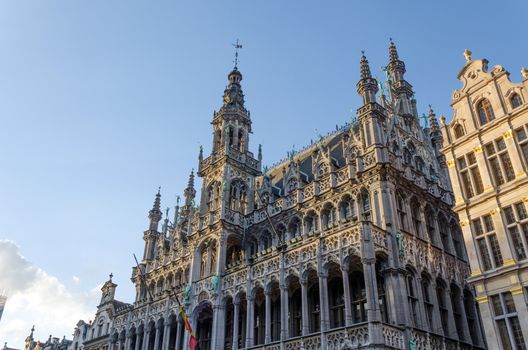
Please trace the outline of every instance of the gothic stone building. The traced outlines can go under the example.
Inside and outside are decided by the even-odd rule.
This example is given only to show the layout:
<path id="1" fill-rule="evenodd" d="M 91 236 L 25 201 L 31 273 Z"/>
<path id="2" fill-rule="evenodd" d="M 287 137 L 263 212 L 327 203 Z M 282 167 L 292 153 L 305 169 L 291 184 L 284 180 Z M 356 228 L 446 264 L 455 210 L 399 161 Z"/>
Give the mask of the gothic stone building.
<path id="1" fill-rule="evenodd" d="M 142 261 L 131 272 L 138 293 L 135 302 L 113 313 L 110 326 L 103 334 L 108 343 L 100 349 L 133 350 L 159 350 L 188 349 L 189 334 L 184 329 L 178 305 L 182 304 L 198 337 L 200 349 L 374 349 L 469 349 L 485 347 L 472 289 L 466 284 L 469 268 L 457 217 L 452 210 L 453 198 L 446 164 L 440 150 L 443 140 L 435 115 L 430 111 L 430 128 L 421 128 L 411 85 L 404 78 L 405 66 L 391 41 L 388 71 L 388 94 L 377 97 L 378 83 L 371 75 L 367 59 L 362 55 L 358 92 L 364 99 L 356 121 L 324 137 L 270 169 L 262 169 L 262 154 L 260 146 L 256 157 L 250 152 L 251 118 L 246 108 L 241 86 L 242 74 L 236 67 L 229 73 L 222 106 L 212 117 L 213 136 L 211 152 L 206 158 L 201 150 L 197 175 L 202 178 L 201 198 L 197 199 L 192 172 L 185 192 L 185 204 L 176 210 L 172 223 L 160 210 L 160 193 L 156 195 L 154 206 L 149 213 L 150 224 L 144 235 L 145 247 Z"/>
<path id="2" fill-rule="evenodd" d="M 475 287 L 489 347 L 493 349 L 527 349 L 528 335 L 528 216 L 527 212 L 528 198 L 528 105 L 528 70 L 522 69 L 523 83 L 514 83 L 509 80 L 509 74 L 501 65 L 495 65 L 489 72 L 487 59 L 472 60 L 470 51 L 465 51 L 467 62 L 458 75 L 464 85 L 452 94 L 454 115 L 450 123 L 441 125 L 446 147 L 442 150 L 446 156 L 456 200 L 454 209 L 459 215 L 471 266 L 472 272 L 469 280 Z"/>

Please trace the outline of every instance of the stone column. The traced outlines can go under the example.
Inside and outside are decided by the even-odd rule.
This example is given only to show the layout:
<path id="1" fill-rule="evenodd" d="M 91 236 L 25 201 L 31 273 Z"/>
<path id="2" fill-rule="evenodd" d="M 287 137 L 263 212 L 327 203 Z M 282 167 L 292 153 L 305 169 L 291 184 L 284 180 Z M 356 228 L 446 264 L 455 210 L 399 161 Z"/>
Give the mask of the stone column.
<path id="1" fill-rule="evenodd" d="M 150 328 L 149 330 L 148 323 L 147 321 L 147 324 L 145 325 L 143 337 L 143 345 L 142 349 L 144 350 L 148 350 L 149 348 Z M 148 321 L 148 319 L 146 320 Z"/>
<path id="2" fill-rule="evenodd" d="M 169 344 L 171 329 L 172 319 L 168 317 L 164 323 L 165 324 L 164 328 L 162 346 L 162 350 L 168 350 L 169 348 Z"/>
<path id="3" fill-rule="evenodd" d="M 321 331 L 325 331 L 330 328 L 329 315 L 328 292 L 328 274 L 325 272 L 320 272 L 319 275 L 320 299 L 320 304 L 321 310 L 320 314 L 321 326 Z"/>
<path id="4" fill-rule="evenodd" d="M 288 287 L 285 283 L 281 283 L 280 287 L 281 295 L 281 341 L 286 341 L 289 337 L 289 308 L 288 291 Z"/>
<path id="5" fill-rule="evenodd" d="M 152 350 L 159 350 L 160 340 L 160 334 L 162 325 L 161 323 L 157 323 L 155 328 L 156 330 L 155 336 L 154 349 Z"/>
<path id="6" fill-rule="evenodd" d="M 265 341 L 264 341 L 266 344 L 271 342 L 271 293 L 268 289 L 265 292 Z"/>
<path id="7" fill-rule="evenodd" d="M 254 336 L 253 338 L 254 330 L 254 299 L 255 299 L 253 295 L 248 294 L 247 303 L 247 309 L 246 330 L 246 348 L 252 347 L 254 344 Z"/>
<path id="8" fill-rule="evenodd" d="M 527 305 L 524 298 L 523 291 L 523 286 L 518 285 L 510 289 L 517 313 L 523 337 L 525 341 L 528 340 L 528 314 Z"/>
<path id="9" fill-rule="evenodd" d="M 499 338 L 496 336 L 494 320 L 493 319 L 493 314 L 490 307 L 488 297 L 486 296 L 481 296 L 476 298 L 479 305 L 479 309 L 481 313 L 481 317 L 488 348 L 491 349 L 500 349 L 501 347 Z"/>
<path id="10" fill-rule="evenodd" d="M 344 289 L 345 311 L 345 325 L 350 327 L 353 323 L 351 305 L 350 285 L 349 280 L 349 271 L 348 266 L 341 266 L 343 283 Z"/>
<path id="11" fill-rule="evenodd" d="M 233 322 L 232 343 L 232 350 L 238 350 L 238 342 L 239 322 L 240 304 L 240 300 L 236 300 L 236 298 L 235 297 L 234 303 Z"/>
<path id="12" fill-rule="evenodd" d="M 109 338 L 108 346 L 108 350 L 114 350 L 114 347 L 116 340 L 114 335 L 110 335 Z"/>
<path id="13" fill-rule="evenodd" d="M 224 348 L 225 338 L 225 323 L 224 325 L 225 317 L 225 307 L 224 300 L 221 299 L 218 304 L 213 307 L 213 325 L 217 325 L 212 327 L 212 336 L 211 349 L 220 350 Z"/>
<path id="14" fill-rule="evenodd" d="M 179 317 L 177 321 L 177 326 L 175 344 L 175 350 L 182 350 L 180 347 L 181 340 L 182 334 L 183 322 Z M 142 350 L 146 350 L 148 349 L 144 349 Z"/>
<path id="15" fill-rule="evenodd" d="M 131 350 L 130 347 L 131 347 L 132 335 L 131 329 L 128 329 L 126 333 L 125 346 L 124 345 L 125 350 Z"/>
<path id="16" fill-rule="evenodd" d="M 447 162 L 449 177 L 453 184 L 452 186 L 453 190 L 453 194 L 455 199 L 455 203 L 458 204 L 462 203 L 464 200 L 464 195 L 462 189 L 462 184 L 458 175 L 457 170 L 455 166 L 455 160 L 450 158 Z M 482 171 L 486 169 L 486 168 L 481 169 L 479 165 L 483 182 L 484 184 L 484 177 L 487 176 L 487 171 Z M 486 185 L 483 186 L 486 188 Z M 477 158 L 478 161 L 478 155 Z"/>
<path id="17" fill-rule="evenodd" d="M 466 316 L 468 311 L 465 308 L 463 296 L 463 289 L 459 287 L 460 289 L 460 293 L 459 293 L 457 302 L 459 303 L 462 320 L 462 325 L 463 329 L 464 339 L 467 342 L 472 343 L 472 340 L 471 335 L 469 329 L 469 325 L 467 321 L 467 317 Z"/>
<path id="18" fill-rule="evenodd" d="M 381 314 L 379 306 L 377 284 L 376 278 L 375 259 L 373 243 L 371 237 L 371 228 L 369 222 L 363 220 L 361 224 L 361 255 L 364 275 L 367 304 L 367 314 L 369 335 L 371 344 L 383 344 L 384 340 L 382 332 L 381 321 Z"/>
<path id="19" fill-rule="evenodd" d="M 134 350 L 142 350 L 141 345 L 142 347 L 142 338 L 143 334 L 137 332 L 137 329 L 136 332 L 136 337 L 135 346 Z"/>
<path id="20" fill-rule="evenodd" d="M 302 335 L 306 335 L 310 333 L 309 328 L 309 320 L 308 316 L 309 312 L 307 293 L 308 295 L 307 286 L 307 280 L 303 278 L 300 282 L 301 286 L 301 302 L 302 302 L 301 306 L 302 310 L 301 314 L 302 318 Z"/>

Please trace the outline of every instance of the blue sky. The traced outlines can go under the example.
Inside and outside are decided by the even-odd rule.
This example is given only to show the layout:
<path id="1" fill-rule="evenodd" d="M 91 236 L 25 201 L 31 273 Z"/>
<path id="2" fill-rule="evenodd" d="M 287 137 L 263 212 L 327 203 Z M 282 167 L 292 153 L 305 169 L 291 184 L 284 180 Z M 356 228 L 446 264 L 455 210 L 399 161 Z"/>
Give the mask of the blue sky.
<path id="1" fill-rule="evenodd" d="M 133 251 L 140 257 L 143 250 L 142 231 L 147 228 L 147 214 L 158 186 L 162 186 L 163 206 L 174 205 L 176 194 L 182 194 L 190 170 L 197 167 L 198 145 L 203 144 L 206 155 L 210 151 L 212 114 L 219 106 L 233 58 L 233 43 L 238 37 L 243 45 L 239 67 L 244 76 L 243 87 L 254 124 L 249 146 L 255 151 L 262 142 L 265 165 L 283 158 L 288 150 L 306 145 L 314 137 L 348 121 L 359 105 L 357 90 L 360 50 L 365 50 L 375 76 L 382 77 L 380 67 L 388 62 L 388 40 L 392 36 L 407 67 L 407 80 L 414 86 L 421 114 L 430 103 L 437 113 L 450 117 L 450 95 L 460 85 L 456 75 L 465 63 L 462 52 L 470 47 L 475 58 L 487 57 L 492 65 L 502 63 L 512 74 L 512 80 L 520 81 L 520 66 L 528 66 L 528 48 L 525 44 L 527 2 L 455 1 L 150 1 L 85 1 L 57 0 L 53 1 L 0 1 L 0 238 L 16 241 L 24 258 L 56 278 L 72 293 L 86 292 L 105 280 L 111 271 L 118 285 L 118 298 L 132 302 L 134 293 L 130 279 Z"/>

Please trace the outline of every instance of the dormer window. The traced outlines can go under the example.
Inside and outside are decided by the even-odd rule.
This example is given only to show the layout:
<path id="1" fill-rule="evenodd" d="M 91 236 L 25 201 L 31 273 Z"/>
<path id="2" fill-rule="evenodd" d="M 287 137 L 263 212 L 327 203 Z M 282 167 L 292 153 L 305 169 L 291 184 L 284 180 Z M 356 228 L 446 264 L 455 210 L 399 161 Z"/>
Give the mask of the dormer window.
<path id="1" fill-rule="evenodd" d="M 483 99 L 477 104 L 477 109 L 480 121 L 481 126 L 482 126 L 494 120 L 495 118 L 493 110 L 490 101 L 487 99 Z"/>
<path id="2" fill-rule="evenodd" d="M 510 98 L 511 108 L 514 109 L 522 105 L 522 101 L 520 97 L 517 93 L 514 93 Z"/>
<path id="3" fill-rule="evenodd" d="M 456 136 L 457 140 L 459 138 L 463 136 L 464 136 L 465 133 L 463 128 L 462 125 L 458 124 L 454 127 L 455 138 Z"/>

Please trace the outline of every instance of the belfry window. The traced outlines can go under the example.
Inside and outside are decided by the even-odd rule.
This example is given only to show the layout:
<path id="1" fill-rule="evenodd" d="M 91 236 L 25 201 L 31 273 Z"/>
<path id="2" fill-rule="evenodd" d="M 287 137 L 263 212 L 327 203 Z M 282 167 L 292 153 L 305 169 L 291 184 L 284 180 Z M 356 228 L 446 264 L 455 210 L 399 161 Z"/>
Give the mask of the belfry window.
<path id="1" fill-rule="evenodd" d="M 477 104 L 477 109 L 481 125 L 484 125 L 494 120 L 495 118 L 493 110 L 490 101 L 487 99 L 483 99 Z"/>

